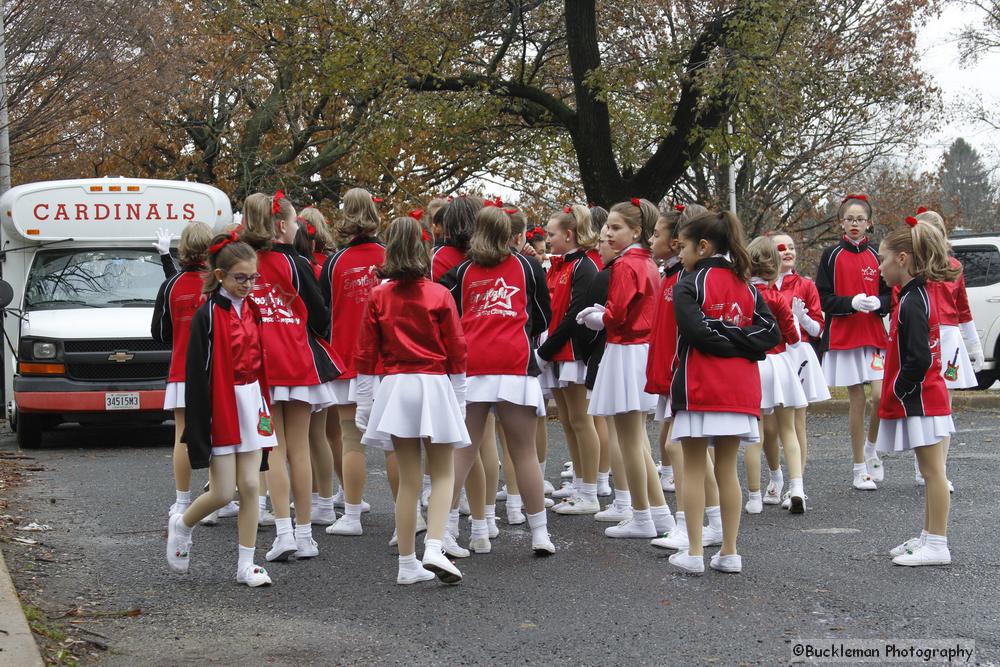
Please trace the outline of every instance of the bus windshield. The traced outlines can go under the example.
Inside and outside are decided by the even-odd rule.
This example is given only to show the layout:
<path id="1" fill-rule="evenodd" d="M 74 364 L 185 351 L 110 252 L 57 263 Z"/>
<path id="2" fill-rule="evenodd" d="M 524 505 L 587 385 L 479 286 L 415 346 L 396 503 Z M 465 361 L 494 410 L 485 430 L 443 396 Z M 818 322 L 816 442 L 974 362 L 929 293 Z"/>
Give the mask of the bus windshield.
<path id="1" fill-rule="evenodd" d="M 159 256 L 153 251 L 124 248 L 103 248 L 105 249 L 47 250 L 38 252 L 30 269 L 25 292 L 25 311 L 38 310 L 84 308 L 153 307 L 157 292 L 165 277 Z"/>

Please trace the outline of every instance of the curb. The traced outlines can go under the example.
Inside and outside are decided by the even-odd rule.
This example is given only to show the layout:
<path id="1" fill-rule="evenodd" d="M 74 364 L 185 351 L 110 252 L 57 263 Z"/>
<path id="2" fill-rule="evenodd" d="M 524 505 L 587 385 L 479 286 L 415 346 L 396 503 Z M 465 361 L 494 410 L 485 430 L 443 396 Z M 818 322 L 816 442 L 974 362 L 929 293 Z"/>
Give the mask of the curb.
<path id="1" fill-rule="evenodd" d="M 20 667 L 45 667 L 39 650 L 22 610 L 21 604 L 7 569 L 2 550 L 0 550 L 0 663 L 7 665 L 16 665 Z"/>
<path id="2" fill-rule="evenodd" d="M 984 410 L 989 409 L 1000 410 L 1000 393 L 995 392 L 991 395 L 978 394 L 963 396 L 962 391 L 952 393 L 952 405 L 953 411 L 968 410 Z M 833 399 L 812 404 L 808 408 L 809 414 L 847 414 L 849 409 L 849 401 L 842 399 Z"/>

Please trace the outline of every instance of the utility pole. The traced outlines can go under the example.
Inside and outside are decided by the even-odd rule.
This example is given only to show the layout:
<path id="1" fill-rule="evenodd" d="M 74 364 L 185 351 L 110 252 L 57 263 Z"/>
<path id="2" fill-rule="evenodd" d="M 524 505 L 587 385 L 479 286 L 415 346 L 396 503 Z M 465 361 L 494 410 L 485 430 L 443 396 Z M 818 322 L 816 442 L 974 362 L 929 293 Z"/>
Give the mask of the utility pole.
<path id="1" fill-rule="evenodd" d="M 11 162 L 9 136 L 9 126 L 7 80 L 7 67 L 5 41 L 5 4 L 4 0 L 0 0 L 0 194 L 4 193 L 11 188 Z"/>
<path id="2" fill-rule="evenodd" d="M 728 163 L 728 179 L 729 201 L 729 210 L 735 215 L 737 215 L 736 184 L 736 171 L 731 150 L 727 145 Z M 727 122 L 727 133 L 731 136 L 733 133 L 733 128 L 731 120 Z"/>

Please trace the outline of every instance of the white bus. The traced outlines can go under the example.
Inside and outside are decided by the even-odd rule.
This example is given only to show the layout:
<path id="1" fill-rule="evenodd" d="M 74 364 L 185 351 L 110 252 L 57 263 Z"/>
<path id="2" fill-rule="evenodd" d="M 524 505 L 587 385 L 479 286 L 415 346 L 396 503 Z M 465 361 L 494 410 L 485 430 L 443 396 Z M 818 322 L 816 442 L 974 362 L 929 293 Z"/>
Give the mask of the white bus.
<path id="1" fill-rule="evenodd" d="M 168 228 L 176 239 L 188 223 L 199 220 L 219 230 L 233 221 L 229 198 L 219 189 L 198 183 L 124 178 L 102 178 L 42 182 L 16 186 L 0 197 L 0 267 L 11 301 L 4 312 L 4 385 L 7 417 L 23 448 L 39 447 L 43 431 L 65 421 L 89 424 L 132 421 L 159 422 L 168 417 L 162 410 L 164 387 L 171 348 L 153 341 L 149 332 L 156 293 L 165 277 L 160 257 L 152 245 L 158 228 Z"/>

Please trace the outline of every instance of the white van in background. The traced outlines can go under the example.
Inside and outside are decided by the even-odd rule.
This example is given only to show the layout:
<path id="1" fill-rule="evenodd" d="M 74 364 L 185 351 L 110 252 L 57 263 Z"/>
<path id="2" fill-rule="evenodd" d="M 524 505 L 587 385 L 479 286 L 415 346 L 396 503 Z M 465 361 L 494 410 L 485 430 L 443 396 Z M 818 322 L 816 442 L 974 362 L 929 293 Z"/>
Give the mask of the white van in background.
<path id="1" fill-rule="evenodd" d="M 122 178 L 104 178 L 42 182 L 16 186 L 0 197 L 0 268 L 3 280 L 12 288 L 12 301 L 4 312 L 5 353 L 4 358 L 6 415 L 22 447 L 39 447 L 43 431 L 65 421 L 85 424 L 134 421 L 159 423 L 169 416 L 161 410 L 171 347 L 153 341 L 149 330 L 157 291 L 165 277 L 160 257 L 152 245 L 158 228 L 168 228 L 176 239 L 188 223 L 199 220 L 218 230 L 233 221 L 229 198 L 219 189 L 198 183 Z"/>
<path id="2" fill-rule="evenodd" d="M 983 369 L 977 375 L 980 390 L 988 388 L 999 378 L 998 359 L 1000 355 L 1000 234 L 983 234 L 981 235 L 955 236 L 949 239 L 955 256 L 963 265 L 963 272 L 972 313 L 983 347 L 985 362 Z"/>

